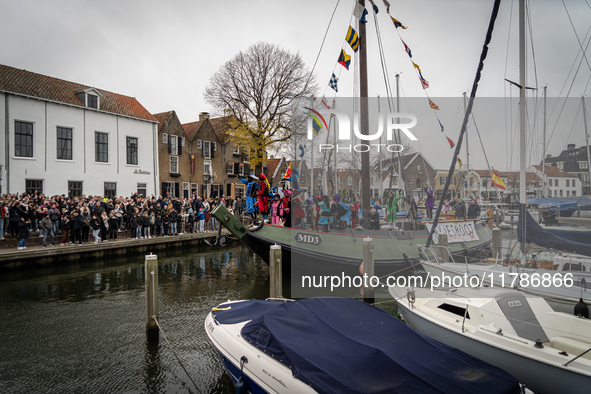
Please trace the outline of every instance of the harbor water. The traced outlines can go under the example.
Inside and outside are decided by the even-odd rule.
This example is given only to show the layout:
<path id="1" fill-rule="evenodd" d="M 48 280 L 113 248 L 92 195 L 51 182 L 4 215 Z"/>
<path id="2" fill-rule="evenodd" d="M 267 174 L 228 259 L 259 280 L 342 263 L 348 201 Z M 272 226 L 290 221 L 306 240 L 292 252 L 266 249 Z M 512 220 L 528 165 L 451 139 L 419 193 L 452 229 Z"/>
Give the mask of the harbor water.
<path id="1" fill-rule="evenodd" d="M 210 248 L 187 252 L 177 252 L 159 255 L 160 324 L 182 365 L 177 360 L 162 334 L 155 346 L 146 341 L 145 318 L 144 257 L 87 263 L 8 273 L 0 275 L 0 312 L 2 316 L 0 350 L 0 393 L 235 393 L 235 388 L 223 369 L 203 327 L 206 310 L 230 299 L 263 299 L 269 296 L 268 266 L 243 247 L 234 245 L 224 248 Z"/>

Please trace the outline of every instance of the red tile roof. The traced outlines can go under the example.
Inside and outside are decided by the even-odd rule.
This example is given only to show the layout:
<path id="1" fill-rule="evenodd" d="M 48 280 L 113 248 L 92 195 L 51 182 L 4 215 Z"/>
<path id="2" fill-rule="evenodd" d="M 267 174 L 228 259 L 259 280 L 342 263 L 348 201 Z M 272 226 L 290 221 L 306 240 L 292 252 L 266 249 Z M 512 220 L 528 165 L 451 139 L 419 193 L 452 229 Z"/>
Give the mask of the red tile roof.
<path id="1" fill-rule="evenodd" d="M 0 91 L 23 95 L 70 105 L 85 107 L 75 94 L 90 88 L 94 89 L 101 93 L 100 102 L 100 111 L 108 112 L 151 121 L 156 123 L 156 119 L 134 98 L 80 84 L 59 79 L 11 67 L 4 65 L 0 65 Z"/>
<path id="2" fill-rule="evenodd" d="M 546 166 L 545 169 L 546 176 L 559 177 L 568 177 L 572 178 L 577 177 L 577 176 L 567 172 L 555 166 Z M 534 168 L 539 171 L 542 172 L 543 170 L 541 165 L 535 165 Z"/>
<path id="3" fill-rule="evenodd" d="M 167 119 L 171 116 L 174 111 L 169 111 L 160 113 L 156 114 L 153 114 L 153 115 L 159 123 L 158 127 L 158 131 L 162 131 L 160 130 L 165 126 Z"/>
<path id="4" fill-rule="evenodd" d="M 202 120 L 194 122 L 190 123 L 184 124 L 182 126 L 189 141 L 189 142 L 193 142 L 199 130 L 203 124 L 207 120 Z"/>
<path id="5" fill-rule="evenodd" d="M 269 177 L 273 177 L 277 168 L 281 162 L 283 160 L 280 158 L 278 159 L 268 159 L 266 163 L 267 171 L 267 176 Z"/>
<path id="6" fill-rule="evenodd" d="M 220 141 L 224 144 L 228 142 L 229 138 L 227 131 L 230 129 L 229 122 L 233 117 L 231 116 L 223 116 L 225 117 L 211 118 L 209 120 L 213 129 L 217 136 Z"/>

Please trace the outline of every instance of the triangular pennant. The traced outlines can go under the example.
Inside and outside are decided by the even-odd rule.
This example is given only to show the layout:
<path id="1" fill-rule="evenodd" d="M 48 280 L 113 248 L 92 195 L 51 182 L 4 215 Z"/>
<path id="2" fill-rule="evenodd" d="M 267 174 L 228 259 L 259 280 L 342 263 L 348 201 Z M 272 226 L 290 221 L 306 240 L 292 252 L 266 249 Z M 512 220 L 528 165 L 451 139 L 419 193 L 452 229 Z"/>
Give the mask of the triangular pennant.
<path id="1" fill-rule="evenodd" d="M 396 28 L 400 28 L 399 27 L 403 29 L 406 29 L 407 27 L 401 24 L 402 23 L 398 21 L 398 20 L 393 17 L 391 17 L 392 20 Z"/>
<path id="2" fill-rule="evenodd" d="M 389 15 L 390 12 L 390 4 L 388 0 L 383 0 L 385 7 L 386 5 L 386 10 Z"/>
<path id="3" fill-rule="evenodd" d="M 446 136 L 447 139 L 451 149 L 452 148 L 456 145 L 454 143 L 450 138 Z M 462 164 L 460 161 L 459 164 L 460 162 L 460 168 Z M 458 160 L 459 162 L 459 159 Z"/>
<path id="4" fill-rule="evenodd" d="M 403 40 L 402 42 L 405 48 L 405 50 L 409 56 L 411 58 L 412 58 L 412 54 L 410 49 Z"/>
<path id="5" fill-rule="evenodd" d="M 441 131 L 442 132 L 444 132 L 444 127 L 441 123 L 439 119 L 438 118 L 439 125 L 440 123 Z"/>

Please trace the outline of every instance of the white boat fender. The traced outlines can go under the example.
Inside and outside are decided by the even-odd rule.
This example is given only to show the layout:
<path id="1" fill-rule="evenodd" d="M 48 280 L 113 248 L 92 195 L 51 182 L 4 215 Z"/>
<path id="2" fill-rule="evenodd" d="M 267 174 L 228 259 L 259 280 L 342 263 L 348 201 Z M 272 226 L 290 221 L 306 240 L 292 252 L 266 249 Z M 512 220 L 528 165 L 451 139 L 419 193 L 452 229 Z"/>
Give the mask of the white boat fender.
<path id="1" fill-rule="evenodd" d="M 581 297 L 580 300 L 575 306 L 574 309 L 574 315 L 577 316 L 581 316 L 588 319 L 589 317 L 589 311 L 586 304 L 583 301 Z"/>
<path id="2" fill-rule="evenodd" d="M 240 377 L 238 380 L 236 384 L 236 394 L 247 394 L 249 390 L 248 389 L 248 385 L 243 375 L 243 368 L 244 364 L 248 362 L 247 358 L 243 355 L 240 360 Z"/>

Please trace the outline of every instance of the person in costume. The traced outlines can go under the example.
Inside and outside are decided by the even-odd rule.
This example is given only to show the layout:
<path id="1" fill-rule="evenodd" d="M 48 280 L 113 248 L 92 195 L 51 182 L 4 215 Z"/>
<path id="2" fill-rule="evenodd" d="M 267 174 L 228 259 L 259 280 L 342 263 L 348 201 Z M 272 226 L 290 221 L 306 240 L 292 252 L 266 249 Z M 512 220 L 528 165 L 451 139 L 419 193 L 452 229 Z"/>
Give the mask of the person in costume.
<path id="1" fill-rule="evenodd" d="M 425 188 L 424 190 L 427 196 L 425 204 L 426 204 L 427 214 L 427 216 L 430 220 L 432 217 L 432 212 L 434 204 L 433 191 L 434 190 L 429 190 Z"/>
<path id="2" fill-rule="evenodd" d="M 319 214 L 319 218 L 318 225 L 322 227 L 323 231 L 330 232 L 331 226 L 333 220 L 333 216 L 334 216 L 329 207 L 330 205 L 327 196 L 323 196 L 317 205 L 318 205 L 320 216 Z"/>
<path id="3" fill-rule="evenodd" d="M 255 180 L 258 179 L 254 175 L 250 174 L 248 179 L 240 177 L 241 182 L 246 185 L 246 193 L 245 198 L 246 200 L 244 208 L 243 206 L 243 211 L 247 213 L 254 219 L 256 218 L 257 207 L 256 203 L 257 187 Z"/>
<path id="4" fill-rule="evenodd" d="M 388 215 L 388 222 L 391 228 L 394 227 L 397 220 L 397 217 L 398 203 L 401 198 L 401 195 L 397 194 L 396 197 L 392 191 L 391 191 L 388 199 L 386 202 L 386 207 Z"/>
<path id="5" fill-rule="evenodd" d="M 265 220 L 267 220 L 269 211 L 269 196 L 270 186 L 265 175 L 261 173 L 259 177 L 258 192 L 258 198 L 257 202 L 258 208 Z"/>
<path id="6" fill-rule="evenodd" d="M 282 203 L 282 213 L 283 223 L 284 227 L 291 227 L 291 217 L 292 215 L 291 210 L 292 194 L 291 190 L 287 189 L 284 189 L 283 192 L 284 198 L 283 196 Z"/>

